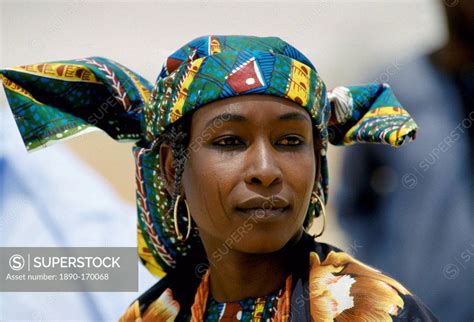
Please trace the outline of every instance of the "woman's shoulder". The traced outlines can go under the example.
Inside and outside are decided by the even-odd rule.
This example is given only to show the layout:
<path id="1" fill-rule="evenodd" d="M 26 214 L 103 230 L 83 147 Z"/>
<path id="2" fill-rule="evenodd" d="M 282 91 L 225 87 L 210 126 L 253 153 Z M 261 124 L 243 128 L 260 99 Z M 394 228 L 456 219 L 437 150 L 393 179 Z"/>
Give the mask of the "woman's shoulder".
<path id="1" fill-rule="evenodd" d="M 129 306 L 119 320 L 120 322 L 141 320 L 139 321 L 177 321 L 188 320 L 190 309 L 194 299 L 194 295 L 200 281 L 196 272 L 187 267 L 184 269 L 171 272 L 166 274 L 156 283 L 134 301 Z"/>
<path id="2" fill-rule="evenodd" d="M 407 288 L 388 274 L 374 267 L 360 261 L 351 255 L 332 245 L 314 241 L 313 247 L 310 251 L 309 274 L 309 287 L 314 305 L 312 305 L 311 316 L 326 316 L 330 318 L 346 318 L 350 320 L 356 317 L 369 321 L 375 320 L 380 321 L 439 321 L 420 299 Z M 327 303 L 331 303 L 332 309 L 328 309 Z"/>
<path id="3" fill-rule="evenodd" d="M 132 303 L 126 310 L 119 320 L 121 322 L 136 321 L 140 320 L 147 321 L 174 321 L 180 310 L 180 304 L 174 297 L 173 290 L 172 290 L 175 279 L 173 275 L 166 275 L 144 293 L 135 300 Z"/>

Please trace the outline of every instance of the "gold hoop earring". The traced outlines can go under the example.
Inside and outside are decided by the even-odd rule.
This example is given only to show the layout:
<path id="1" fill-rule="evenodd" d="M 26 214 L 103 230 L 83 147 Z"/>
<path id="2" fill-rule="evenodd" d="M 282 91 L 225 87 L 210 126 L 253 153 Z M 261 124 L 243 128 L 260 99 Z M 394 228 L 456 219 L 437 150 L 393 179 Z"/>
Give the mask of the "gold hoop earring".
<path id="1" fill-rule="evenodd" d="M 178 210 L 177 206 L 178 206 L 181 195 L 178 195 L 174 207 L 174 225 L 178 240 L 182 241 L 186 241 L 189 237 L 191 232 L 191 216 L 189 208 L 187 201 L 183 199 L 185 203 L 187 210 L 188 226 L 186 235 L 185 239 L 179 230 L 178 225 Z"/>
<path id="2" fill-rule="evenodd" d="M 317 202 L 319 202 L 321 211 L 323 216 L 323 225 L 322 229 L 320 233 L 316 235 L 314 235 L 315 238 L 319 237 L 324 233 L 326 225 L 326 216 L 325 207 L 322 201 L 318 195 L 314 190 L 312 193 L 312 197 L 311 201 L 314 205 Z"/>

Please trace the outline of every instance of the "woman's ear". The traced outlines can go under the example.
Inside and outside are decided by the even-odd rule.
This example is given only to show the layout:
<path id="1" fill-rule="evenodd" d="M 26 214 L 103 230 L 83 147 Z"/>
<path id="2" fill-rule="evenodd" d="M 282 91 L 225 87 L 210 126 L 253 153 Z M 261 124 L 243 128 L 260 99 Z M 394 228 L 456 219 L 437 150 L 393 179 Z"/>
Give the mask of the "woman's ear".
<path id="1" fill-rule="evenodd" d="M 174 192 L 175 174 L 175 170 L 173 166 L 173 156 L 171 148 L 167 143 L 162 143 L 159 148 L 160 170 L 160 175 L 164 180 L 164 184 L 166 189 L 168 193 L 172 196 Z"/>

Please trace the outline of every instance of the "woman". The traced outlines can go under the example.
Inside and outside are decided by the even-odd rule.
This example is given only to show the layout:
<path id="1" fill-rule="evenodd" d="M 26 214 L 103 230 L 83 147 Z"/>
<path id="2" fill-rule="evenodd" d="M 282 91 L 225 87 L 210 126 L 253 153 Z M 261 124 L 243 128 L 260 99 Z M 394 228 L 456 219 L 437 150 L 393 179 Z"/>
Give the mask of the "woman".
<path id="1" fill-rule="evenodd" d="M 33 150 L 91 129 L 102 129 L 116 140 L 135 140 L 138 223 L 138 247 L 141 260 L 161 280 L 132 304 L 121 317 L 121 321 L 312 321 L 380 321 L 403 320 L 429 321 L 437 319 L 409 290 L 387 275 L 358 261 L 335 247 L 317 241 L 307 233 L 315 216 L 325 218 L 324 206 L 328 191 L 326 151 L 328 144 L 383 143 L 396 147 L 415 138 L 416 124 L 398 102 L 387 84 L 339 87 L 328 93 L 313 65 L 301 52 L 279 38 L 246 36 L 205 36 L 192 40 L 168 58 L 153 88 L 142 78 L 118 63 L 99 57 L 18 67 L 1 71 L 8 98 L 27 148 Z"/>

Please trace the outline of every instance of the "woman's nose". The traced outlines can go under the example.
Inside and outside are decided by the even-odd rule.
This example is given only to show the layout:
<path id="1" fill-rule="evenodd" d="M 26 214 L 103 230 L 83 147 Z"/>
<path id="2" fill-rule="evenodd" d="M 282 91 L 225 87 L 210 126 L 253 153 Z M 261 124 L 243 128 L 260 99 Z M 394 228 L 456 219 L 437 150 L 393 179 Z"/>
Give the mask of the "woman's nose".
<path id="1" fill-rule="evenodd" d="M 276 152 L 271 143 L 263 140 L 260 140 L 253 143 L 253 145 L 247 151 L 248 155 L 246 157 L 246 169 L 245 182 L 251 184 L 259 184 L 268 187 L 282 181 L 282 175 Z"/>

